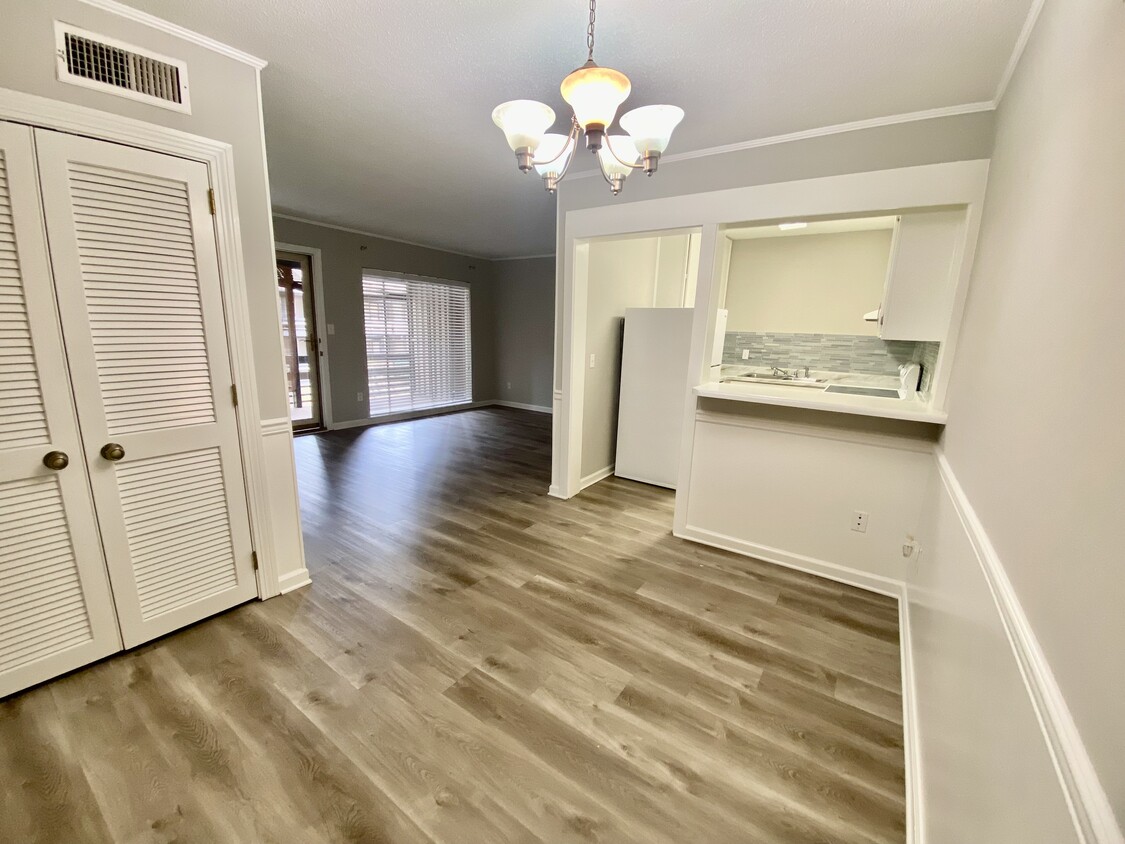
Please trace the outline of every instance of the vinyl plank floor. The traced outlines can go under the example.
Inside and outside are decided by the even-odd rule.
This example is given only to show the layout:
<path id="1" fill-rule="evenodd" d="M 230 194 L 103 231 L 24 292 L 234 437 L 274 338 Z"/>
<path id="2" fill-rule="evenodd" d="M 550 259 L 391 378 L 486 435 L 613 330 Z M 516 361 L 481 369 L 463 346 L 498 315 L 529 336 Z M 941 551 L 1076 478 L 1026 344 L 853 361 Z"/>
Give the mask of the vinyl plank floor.
<path id="1" fill-rule="evenodd" d="M 493 408 L 296 439 L 302 515 L 312 586 L 267 602 L 255 602 L 0 702 L 0 840 L 46 842 L 367 842 L 477 844 L 512 842 L 855 842 L 889 844 L 906 840 L 897 613 L 894 601 L 801 573 L 671 537 L 674 496 L 669 491 L 609 477 L 568 502 L 549 498 L 550 416 Z"/>

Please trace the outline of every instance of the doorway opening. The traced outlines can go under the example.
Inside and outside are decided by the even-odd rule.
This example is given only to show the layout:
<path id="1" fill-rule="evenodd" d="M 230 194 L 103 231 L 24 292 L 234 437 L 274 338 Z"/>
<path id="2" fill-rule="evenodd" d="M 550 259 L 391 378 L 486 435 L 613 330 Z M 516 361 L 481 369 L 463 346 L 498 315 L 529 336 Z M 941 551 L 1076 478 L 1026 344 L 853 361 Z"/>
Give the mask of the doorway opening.
<path id="1" fill-rule="evenodd" d="M 314 287 L 311 255 L 279 250 L 276 254 L 277 286 L 289 409 L 294 431 L 318 430 L 325 428 L 321 388 L 321 365 L 324 353 L 322 340 L 317 329 L 317 305 Z"/>

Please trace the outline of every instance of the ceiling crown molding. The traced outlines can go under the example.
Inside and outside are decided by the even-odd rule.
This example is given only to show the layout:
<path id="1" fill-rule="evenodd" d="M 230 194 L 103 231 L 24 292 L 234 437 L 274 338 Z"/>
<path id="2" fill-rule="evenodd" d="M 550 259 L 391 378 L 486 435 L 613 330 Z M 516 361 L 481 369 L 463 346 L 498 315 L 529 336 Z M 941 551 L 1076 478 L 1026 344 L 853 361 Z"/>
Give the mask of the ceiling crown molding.
<path id="1" fill-rule="evenodd" d="M 899 124 L 990 111 L 996 108 L 996 101 L 985 101 L 854 121 L 779 135 L 765 137 L 719 146 L 664 155 L 661 159 L 662 164 L 735 152 L 750 149 Z M 570 175 L 572 180 L 600 175 L 595 169 Z"/>
<path id="2" fill-rule="evenodd" d="M 366 230 L 335 224 L 282 212 L 275 209 L 272 213 L 272 217 L 279 219 L 316 226 L 343 232 L 401 244 L 448 254 L 463 258 L 485 261 L 492 261 L 497 259 L 476 254 L 461 252 L 450 249 L 395 237 Z"/>
<path id="3" fill-rule="evenodd" d="M 267 61 L 206 36 L 114 0 L 79 0 L 85 4 L 150 27 L 251 66 L 259 71 L 268 65 Z"/>
<path id="4" fill-rule="evenodd" d="M 1034 29 L 1046 0 L 1033 0 L 1027 16 L 1005 69 L 993 100 L 994 104 L 999 106 Z"/>

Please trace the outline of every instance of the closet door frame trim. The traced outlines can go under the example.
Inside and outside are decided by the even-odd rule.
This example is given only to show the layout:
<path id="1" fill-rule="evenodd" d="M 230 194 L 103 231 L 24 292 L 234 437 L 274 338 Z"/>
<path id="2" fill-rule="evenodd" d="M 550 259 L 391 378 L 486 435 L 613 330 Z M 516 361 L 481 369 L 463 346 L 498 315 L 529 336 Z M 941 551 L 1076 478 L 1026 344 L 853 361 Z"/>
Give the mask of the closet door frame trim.
<path id="1" fill-rule="evenodd" d="M 236 413 L 248 503 L 252 543 L 258 559 L 257 583 L 259 599 L 281 594 L 271 518 L 265 456 L 251 340 L 251 328 L 235 187 L 233 149 L 230 144 L 94 109 L 0 88 L 0 119 L 44 129 L 61 131 L 201 162 L 207 166 L 216 204 L 215 222 L 220 280 L 234 381 L 239 395 Z"/>

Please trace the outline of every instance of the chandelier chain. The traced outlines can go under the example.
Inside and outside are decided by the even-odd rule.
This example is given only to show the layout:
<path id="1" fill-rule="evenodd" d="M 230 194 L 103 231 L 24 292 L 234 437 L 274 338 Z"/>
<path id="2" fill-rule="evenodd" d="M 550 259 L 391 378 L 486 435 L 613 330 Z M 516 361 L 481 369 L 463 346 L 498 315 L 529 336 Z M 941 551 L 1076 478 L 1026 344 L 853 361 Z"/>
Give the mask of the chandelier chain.
<path id="1" fill-rule="evenodd" d="M 595 23 L 596 15 L 596 0 L 590 0 L 589 7 L 589 20 L 587 34 L 588 56 L 588 60 L 593 61 Z"/>

